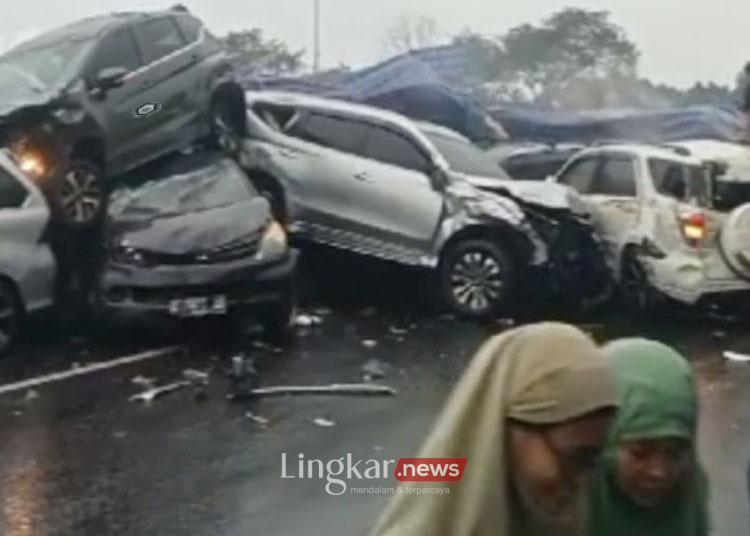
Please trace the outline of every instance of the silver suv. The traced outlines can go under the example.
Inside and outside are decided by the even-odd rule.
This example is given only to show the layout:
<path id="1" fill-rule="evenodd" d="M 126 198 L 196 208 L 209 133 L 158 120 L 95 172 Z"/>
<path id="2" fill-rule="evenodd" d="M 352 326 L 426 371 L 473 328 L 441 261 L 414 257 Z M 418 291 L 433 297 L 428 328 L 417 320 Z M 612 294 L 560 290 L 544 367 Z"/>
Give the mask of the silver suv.
<path id="1" fill-rule="evenodd" d="M 527 185 L 511 180 L 495 163 L 463 137 L 448 129 L 414 121 L 387 111 L 349 103 L 285 93 L 247 93 L 249 139 L 245 141 L 239 158 L 244 168 L 271 200 L 277 218 L 310 240 L 370 256 L 438 270 L 443 297 L 454 311 L 467 316 L 479 317 L 513 309 L 522 289 L 566 292 L 575 288 L 577 299 L 594 297 L 604 289 L 602 259 L 595 253 L 590 263 L 586 256 L 598 250 L 584 214 L 576 215 L 570 209 L 570 190 L 554 185 Z M 564 219 L 569 217 L 575 232 L 585 237 L 587 247 L 561 249 Z"/>

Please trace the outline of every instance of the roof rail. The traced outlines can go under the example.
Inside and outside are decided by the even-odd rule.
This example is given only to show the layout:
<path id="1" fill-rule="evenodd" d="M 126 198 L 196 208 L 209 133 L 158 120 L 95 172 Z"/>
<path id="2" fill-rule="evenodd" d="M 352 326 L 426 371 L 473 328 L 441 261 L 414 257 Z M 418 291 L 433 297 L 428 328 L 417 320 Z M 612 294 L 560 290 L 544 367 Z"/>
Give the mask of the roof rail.
<path id="1" fill-rule="evenodd" d="M 692 155 L 691 151 L 687 148 L 668 143 L 658 142 L 651 142 L 642 140 L 624 139 L 606 139 L 602 140 L 597 140 L 592 143 L 590 147 L 602 147 L 610 145 L 624 145 L 626 144 L 651 146 L 671 151 L 681 156 L 690 156 Z"/>

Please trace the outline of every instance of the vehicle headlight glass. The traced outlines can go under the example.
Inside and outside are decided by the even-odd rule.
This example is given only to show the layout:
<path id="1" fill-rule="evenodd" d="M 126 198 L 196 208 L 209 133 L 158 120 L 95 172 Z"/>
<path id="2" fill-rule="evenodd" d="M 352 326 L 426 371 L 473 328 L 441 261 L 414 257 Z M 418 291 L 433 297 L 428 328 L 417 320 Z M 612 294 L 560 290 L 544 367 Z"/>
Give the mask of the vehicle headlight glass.
<path id="1" fill-rule="evenodd" d="M 288 245 L 287 234 L 281 225 L 277 221 L 272 221 L 267 227 L 260 242 L 256 258 L 261 259 L 269 259 L 281 257 L 287 253 Z"/>

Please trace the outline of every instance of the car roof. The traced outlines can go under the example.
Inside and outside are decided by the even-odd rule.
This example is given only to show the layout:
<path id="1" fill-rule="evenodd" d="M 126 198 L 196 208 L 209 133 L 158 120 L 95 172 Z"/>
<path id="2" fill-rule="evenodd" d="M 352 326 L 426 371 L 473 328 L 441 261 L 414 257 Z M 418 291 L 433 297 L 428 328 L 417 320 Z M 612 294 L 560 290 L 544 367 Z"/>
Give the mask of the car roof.
<path id="1" fill-rule="evenodd" d="M 396 124 L 407 129 L 413 128 L 417 125 L 413 120 L 394 112 L 366 105 L 330 98 L 319 97 L 305 94 L 279 91 L 246 91 L 246 99 L 249 104 L 260 101 L 278 105 L 295 106 L 320 110 L 329 111 L 336 113 L 353 115 L 382 122 L 388 122 Z"/>
<path id="2" fill-rule="evenodd" d="M 17 45 L 4 54 L 11 54 L 48 46 L 63 41 L 77 41 L 91 39 L 112 28 L 122 24 L 168 14 L 183 14 L 182 12 L 168 11 L 155 11 L 151 12 L 132 12 L 112 13 L 84 18 L 47 31 Z"/>
<path id="3" fill-rule="evenodd" d="M 469 139 L 457 132 L 447 127 L 429 122 L 425 121 L 413 121 L 417 128 L 423 133 L 427 135 L 433 135 L 440 136 L 462 142 L 471 143 Z"/>
<path id="4" fill-rule="evenodd" d="M 577 156 L 582 157 L 587 155 L 616 152 L 621 152 L 630 153 L 643 158 L 654 158 L 668 160 L 686 165 L 702 165 L 702 160 L 694 156 L 681 154 L 678 153 L 679 147 L 670 148 L 668 145 L 658 145 L 634 143 L 614 143 L 588 148 L 581 151 Z"/>

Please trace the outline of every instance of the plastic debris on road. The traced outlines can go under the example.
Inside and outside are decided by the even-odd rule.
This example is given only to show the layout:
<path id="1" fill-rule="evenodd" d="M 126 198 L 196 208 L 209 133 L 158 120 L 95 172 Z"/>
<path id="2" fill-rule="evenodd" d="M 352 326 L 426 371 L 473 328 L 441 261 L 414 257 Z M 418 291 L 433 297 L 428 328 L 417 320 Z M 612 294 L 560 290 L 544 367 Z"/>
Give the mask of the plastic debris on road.
<path id="1" fill-rule="evenodd" d="M 153 388 L 155 381 L 153 378 L 149 378 L 139 375 L 132 378 L 131 383 L 137 386 L 148 389 Z"/>
<path id="2" fill-rule="evenodd" d="M 193 369 L 185 369 L 183 372 L 183 377 L 188 381 L 194 384 L 204 385 L 205 386 L 209 384 L 209 372 L 205 371 L 201 371 Z"/>
<path id="3" fill-rule="evenodd" d="M 750 363 L 750 355 L 743 354 L 735 352 L 729 351 L 725 351 L 723 355 L 727 359 L 731 361 L 736 362 Z"/>
<path id="4" fill-rule="evenodd" d="M 377 359 L 371 359 L 362 366 L 361 370 L 365 378 L 365 381 L 370 381 L 373 379 L 383 379 L 386 375 L 386 365 L 381 361 Z"/>
<path id="5" fill-rule="evenodd" d="M 32 389 L 31 389 L 26 392 L 24 399 L 25 403 L 29 403 L 39 398 L 39 396 L 38 392 Z"/>
<path id="6" fill-rule="evenodd" d="M 266 418 L 248 411 L 244 414 L 246 418 L 263 427 L 268 426 L 269 420 Z"/>
<path id="7" fill-rule="evenodd" d="M 362 341 L 362 346 L 366 347 L 364 348 L 372 349 L 378 346 L 378 342 L 375 340 L 368 339 L 370 340 L 366 340 Z"/>
<path id="8" fill-rule="evenodd" d="M 313 421 L 317 426 L 322 427 L 333 427 L 337 425 L 334 421 L 324 418 L 320 417 L 313 420 Z"/>
<path id="9" fill-rule="evenodd" d="M 409 333 L 409 330 L 405 328 L 400 328 L 395 326 L 391 326 L 389 329 L 389 333 L 393 335 L 400 336 L 405 335 Z"/>
<path id="10" fill-rule="evenodd" d="M 299 314 L 293 319 L 292 324 L 297 327 L 311 327 L 316 326 L 322 324 L 323 320 L 320 316 L 304 314 Z"/>
<path id="11" fill-rule="evenodd" d="M 130 397 L 129 401 L 133 402 L 138 401 L 147 404 L 152 403 L 155 399 L 167 394 L 188 386 L 191 384 L 185 381 L 180 381 L 144 391 Z"/>

